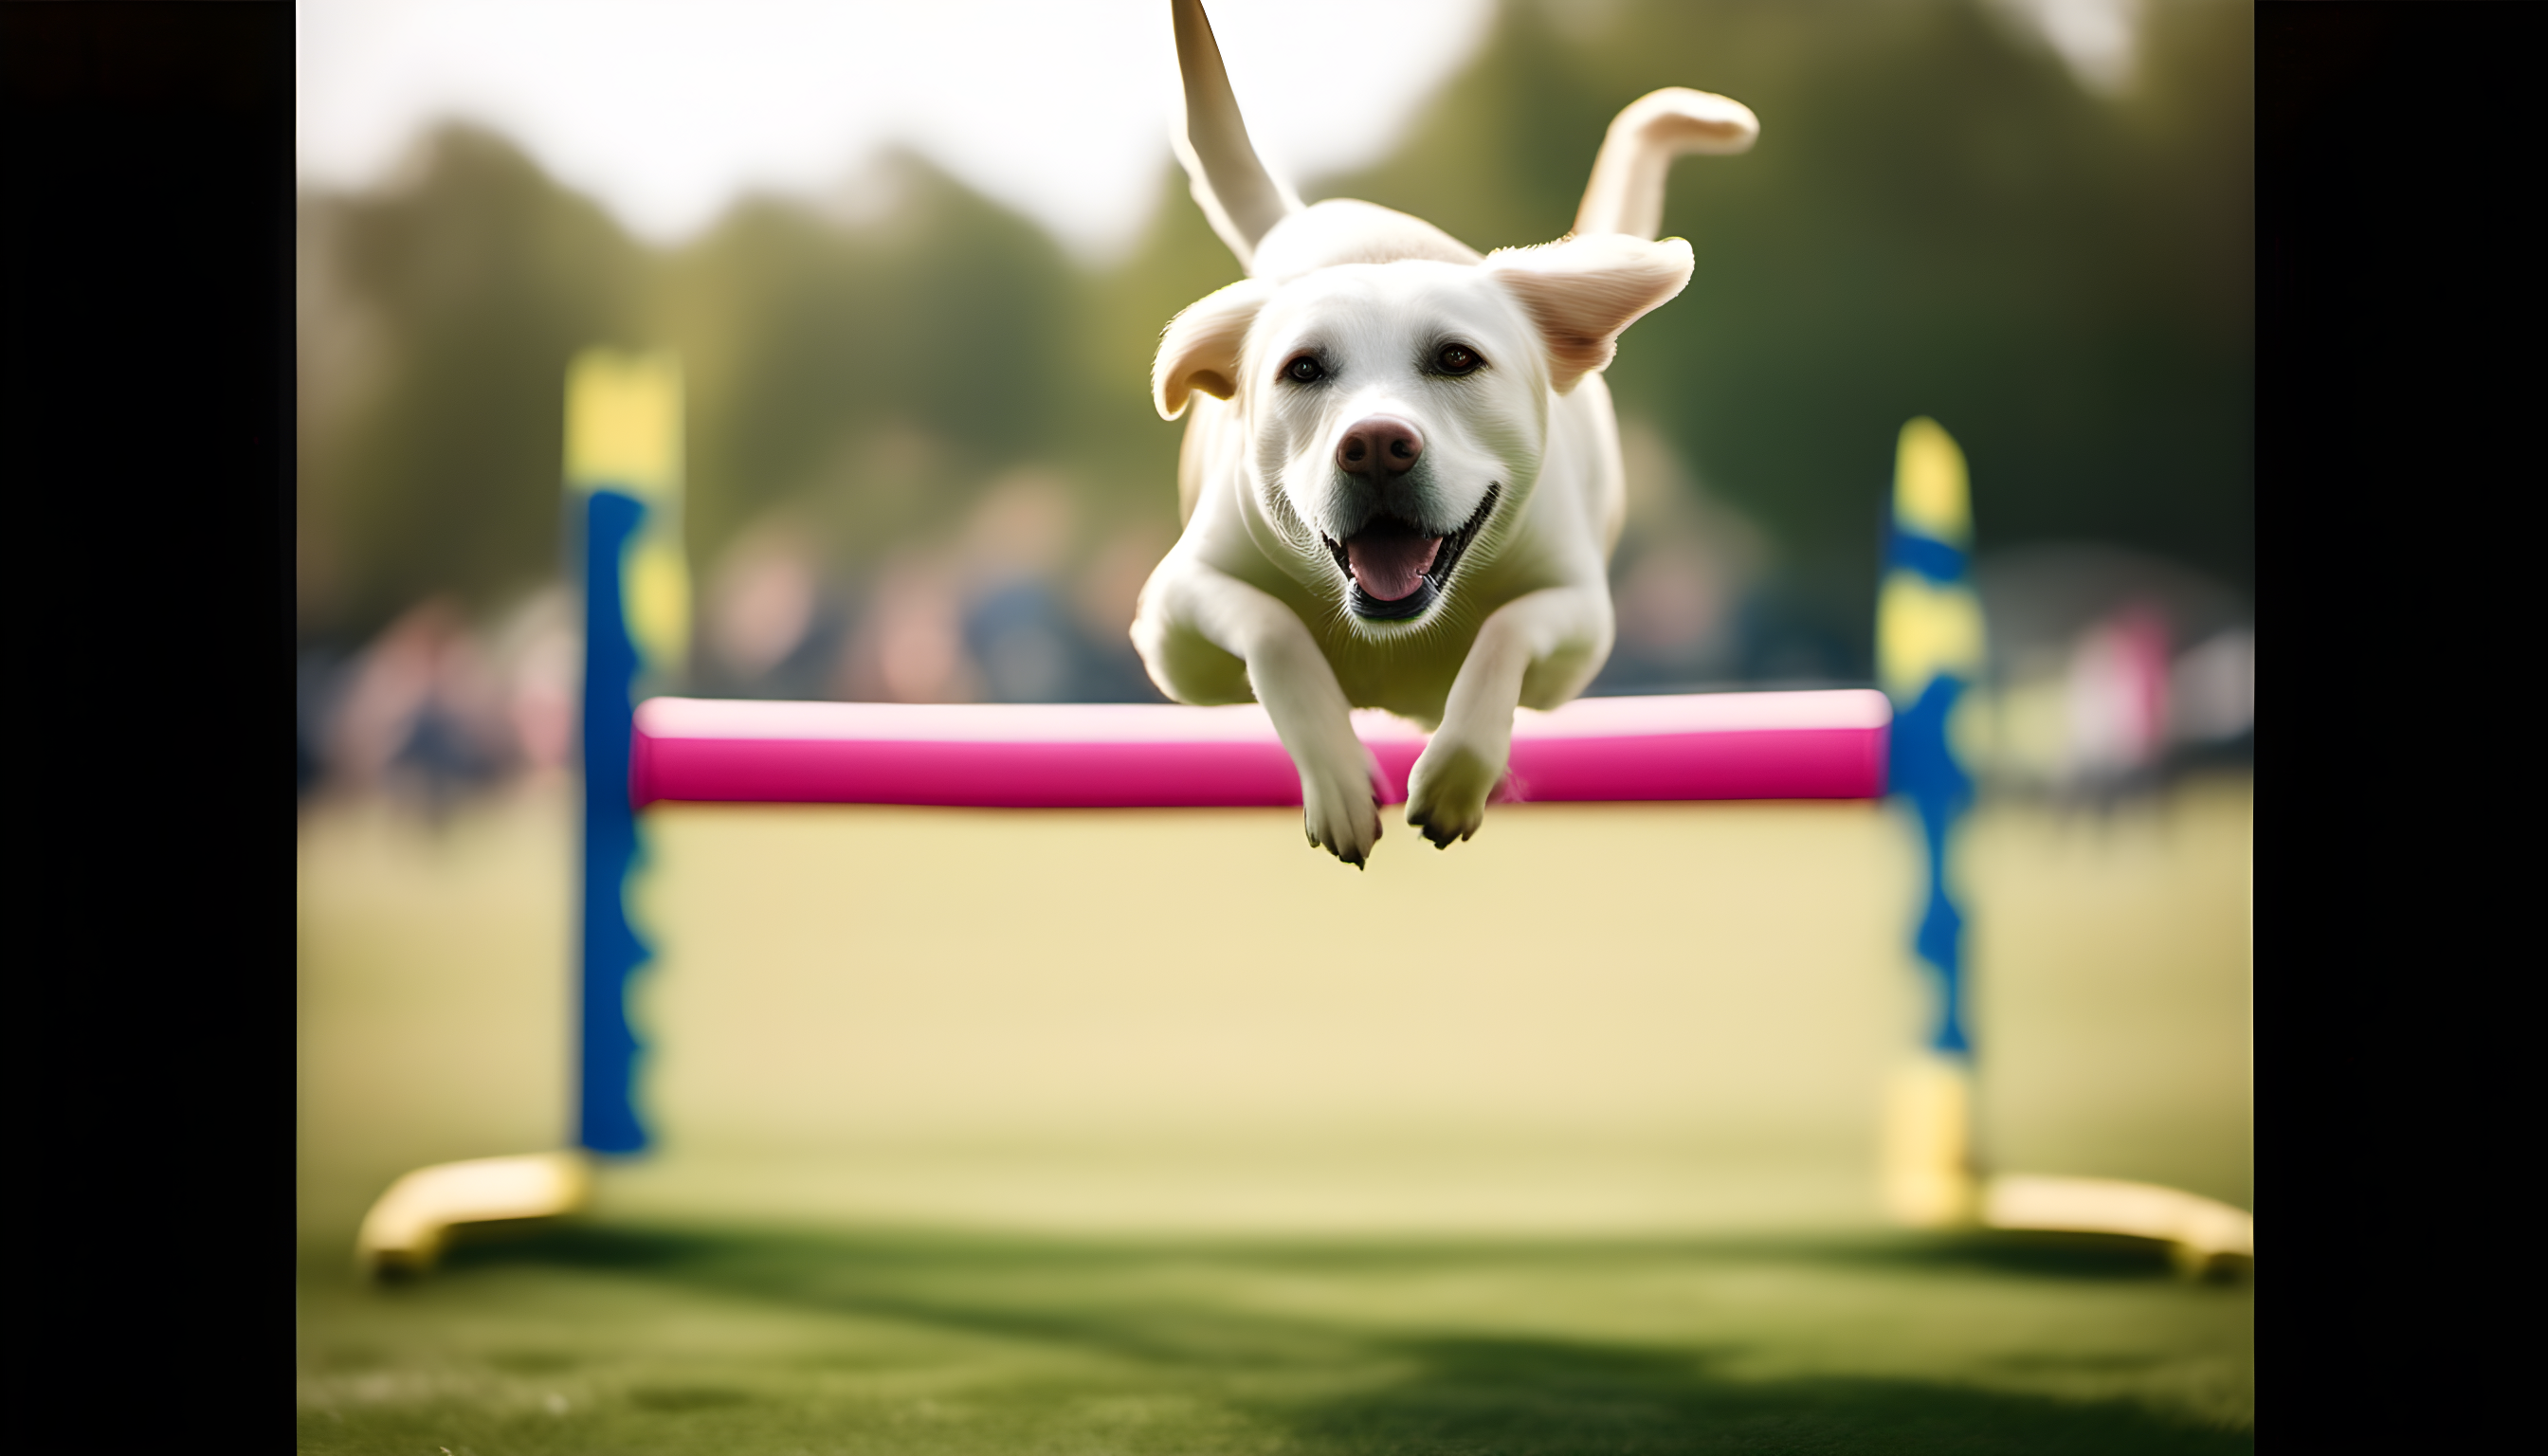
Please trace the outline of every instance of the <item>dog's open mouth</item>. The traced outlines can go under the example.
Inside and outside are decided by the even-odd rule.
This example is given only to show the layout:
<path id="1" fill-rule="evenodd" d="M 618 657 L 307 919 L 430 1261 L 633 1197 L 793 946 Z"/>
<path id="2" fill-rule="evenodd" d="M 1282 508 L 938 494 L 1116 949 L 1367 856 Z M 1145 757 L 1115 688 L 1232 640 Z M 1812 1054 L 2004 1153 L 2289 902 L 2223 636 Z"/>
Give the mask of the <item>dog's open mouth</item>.
<path id="1" fill-rule="evenodd" d="M 1500 497 L 1501 485 L 1491 486 L 1484 500 L 1465 524 L 1449 535 L 1426 535 L 1418 527 L 1391 515 L 1376 516 L 1342 544 L 1321 534 L 1321 539 L 1349 581 L 1348 603 L 1355 615 L 1374 620 L 1403 620 L 1420 614 L 1434 604 L 1460 559 L 1492 513 Z"/>

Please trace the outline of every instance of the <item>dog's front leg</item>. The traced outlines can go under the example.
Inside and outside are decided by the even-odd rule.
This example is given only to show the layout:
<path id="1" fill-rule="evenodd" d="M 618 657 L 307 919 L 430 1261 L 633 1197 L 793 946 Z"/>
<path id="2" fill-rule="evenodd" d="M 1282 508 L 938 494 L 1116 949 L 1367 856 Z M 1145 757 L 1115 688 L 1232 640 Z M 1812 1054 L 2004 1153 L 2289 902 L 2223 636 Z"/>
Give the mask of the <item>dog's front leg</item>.
<path id="1" fill-rule="evenodd" d="M 1163 690 L 1183 701 L 1228 701 L 1228 659 L 1243 664 L 1246 685 L 1264 706 L 1301 778 L 1305 832 L 1313 846 L 1324 847 L 1345 863 L 1362 866 L 1380 835 L 1377 761 L 1351 730 L 1350 705 L 1318 644 L 1293 609 L 1268 592 L 1209 567 L 1192 563 L 1156 578 L 1135 626 L 1136 642 Z"/>
<path id="2" fill-rule="evenodd" d="M 1507 768 L 1515 706 L 1553 707 L 1575 696 L 1605 661 L 1614 629 L 1610 603 L 1604 591 L 1559 588 L 1528 593 L 1501 607 L 1485 621 L 1452 685 L 1441 722 L 1411 772 L 1406 819 L 1438 848 L 1469 838 L 1483 822 L 1485 804 Z"/>

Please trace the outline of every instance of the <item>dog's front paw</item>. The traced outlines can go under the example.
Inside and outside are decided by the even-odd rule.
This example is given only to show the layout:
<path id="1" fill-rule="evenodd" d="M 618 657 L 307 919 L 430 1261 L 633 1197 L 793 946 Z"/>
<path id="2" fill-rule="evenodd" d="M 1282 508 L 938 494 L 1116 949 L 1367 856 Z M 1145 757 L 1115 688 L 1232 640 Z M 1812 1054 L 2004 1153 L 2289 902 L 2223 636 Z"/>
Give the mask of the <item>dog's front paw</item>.
<path id="1" fill-rule="evenodd" d="M 1438 734 L 1416 761 L 1410 776 L 1406 818 L 1439 849 L 1472 836 L 1482 824 L 1486 803 L 1503 774 L 1503 764 L 1469 746 L 1447 742 Z"/>
<path id="2" fill-rule="evenodd" d="M 1331 765 L 1301 764 L 1305 831 L 1312 846 L 1325 848 L 1345 863 L 1361 868 L 1382 833 L 1378 807 L 1377 765 L 1356 740 L 1355 754 L 1334 754 Z"/>

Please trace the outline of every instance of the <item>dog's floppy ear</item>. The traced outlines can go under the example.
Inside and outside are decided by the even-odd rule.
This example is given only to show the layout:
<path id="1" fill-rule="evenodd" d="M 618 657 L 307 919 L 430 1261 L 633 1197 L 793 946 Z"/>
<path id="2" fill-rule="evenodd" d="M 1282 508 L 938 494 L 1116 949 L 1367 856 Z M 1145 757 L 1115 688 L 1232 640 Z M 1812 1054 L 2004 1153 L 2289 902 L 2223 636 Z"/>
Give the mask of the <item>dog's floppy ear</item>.
<path id="1" fill-rule="evenodd" d="M 1681 293 L 1691 275 L 1693 263 L 1690 245 L 1677 237 L 1655 242 L 1620 234 L 1579 236 L 1528 248 L 1499 249 L 1482 264 L 1521 304 L 1545 341 L 1554 389 L 1568 394 L 1585 374 L 1606 368 L 1614 355 L 1617 337 L 1632 321 Z"/>
<path id="2" fill-rule="evenodd" d="M 1226 287 L 1183 310 L 1165 328 L 1154 363 L 1152 383 L 1155 408 L 1163 418 L 1174 420 L 1183 412 L 1192 393 L 1198 390 L 1227 401 L 1236 393 L 1240 353 L 1248 328 L 1273 290 L 1271 285 L 1251 278 Z"/>

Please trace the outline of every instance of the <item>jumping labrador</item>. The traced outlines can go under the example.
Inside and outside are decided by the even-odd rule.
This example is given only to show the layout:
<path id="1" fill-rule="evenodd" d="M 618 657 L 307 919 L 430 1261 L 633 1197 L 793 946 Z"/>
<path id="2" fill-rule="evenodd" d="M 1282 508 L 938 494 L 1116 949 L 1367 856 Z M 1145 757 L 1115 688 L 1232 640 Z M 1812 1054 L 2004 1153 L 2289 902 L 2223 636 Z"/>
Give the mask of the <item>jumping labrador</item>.
<path id="1" fill-rule="evenodd" d="M 1188 415 L 1178 474 L 1185 532 L 1145 585 L 1131 633 L 1152 679 L 1170 698 L 1189 703 L 1262 702 L 1300 774 L 1309 841 L 1359 866 L 1380 835 L 1378 768 L 1349 723 L 1352 707 L 1380 708 L 1421 724 L 1431 735 L 1410 775 L 1406 818 L 1439 848 L 1474 834 L 1506 766 L 1515 707 L 1552 708 L 1576 696 L 1607 658 L 1615 633 L 1605 568 L 1624 517 L 1617 422 L 1601 374 L 1628 324 L 1681 292 L 1693 268 L 1685 241 L 1656 240 L 1669 162 L 1681 152 L 1740 153 L 1757 137 L 1754 114 L 1730 99 L 1675 87 L 1636 100 L 1610 124 L 1570 235 L 1548 244 L 1480 254 L 1425 222 L 1370 204 L 1338 199 L 1305 207 L 1254 155 L 1200 0 L 1172 0 L 1186 110 L 1177 149 L 1198 203 L 1249 275 L 1181 312 L 1165 330 L 1152 373 L 1154 404 L 1165 419 Z"/>

